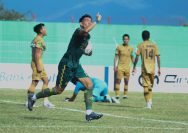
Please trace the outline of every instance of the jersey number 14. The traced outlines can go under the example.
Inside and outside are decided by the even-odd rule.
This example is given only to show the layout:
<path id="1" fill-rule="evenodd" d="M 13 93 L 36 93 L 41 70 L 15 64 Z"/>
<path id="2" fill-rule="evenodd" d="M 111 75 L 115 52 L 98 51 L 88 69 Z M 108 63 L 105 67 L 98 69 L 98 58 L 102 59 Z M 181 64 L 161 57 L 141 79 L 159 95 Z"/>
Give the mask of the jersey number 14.
<path id="1" fill-rule="evenodd" d="M 148 58 L 153 59 L 154 55 L 154 50 L 152 49 L 145 49 L 145 53 L 146 59 L 150 59 Z"/>

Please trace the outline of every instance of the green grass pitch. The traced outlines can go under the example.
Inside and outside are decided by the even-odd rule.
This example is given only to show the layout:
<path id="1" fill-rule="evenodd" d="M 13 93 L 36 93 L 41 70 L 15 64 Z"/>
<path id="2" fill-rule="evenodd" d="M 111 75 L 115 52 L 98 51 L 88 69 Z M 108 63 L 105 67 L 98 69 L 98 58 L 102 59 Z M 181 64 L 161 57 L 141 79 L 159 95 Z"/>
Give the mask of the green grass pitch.
<path id="1" fill-rule="evenodd" d="M 47 133 L 95 133 L 150 133 L 188 133 L 188 98 L 187 94 L 179 94 L 157 93 L 153 93 L 153 106 L 152 110 L 145 109 L 145 104 L 144 99 L 142 93 L 130 92 L 128 99 L 120 99 L 121 103 L 120 104 L 104 103 L 93 103 L 93 111 L 104 113 L 104 115 L 102 119 L 97 120 L 89 122 L 85 121 L 85 109 L 83 95 L 81 91 L 75 102 L 64 102 L 63 99 L 72 95 L 72 91 L 66 91 L 62 94 L 57 96 L 53 96 L 49 98 L 51 102 L 55 104 L 57 108 L 51 109 L 47 109 L 42 106 L 42 100 L 38 100 L 36 104 L 37 105 L 32 112 L 28 111 L 24 105 L 26 100 L 26 90 L 18 89 L 20 90 L 12 89 L 0 89 L 0 133 L 36 133 L 40 132 Z M 109 93 L 113 96 L 114 94 L 113 92 Z"/>

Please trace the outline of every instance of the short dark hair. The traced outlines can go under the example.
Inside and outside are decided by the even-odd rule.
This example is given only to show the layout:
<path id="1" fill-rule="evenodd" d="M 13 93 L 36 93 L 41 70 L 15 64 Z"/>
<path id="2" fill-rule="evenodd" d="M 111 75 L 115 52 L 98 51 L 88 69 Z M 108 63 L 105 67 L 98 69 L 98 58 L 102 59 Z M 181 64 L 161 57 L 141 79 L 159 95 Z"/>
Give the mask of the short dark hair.
<path id="1" fill-rule="evenodd" d="M 145 29 L 142 33 L 142 37 L 144 41 L 147 40 L 149 40 L 150 36 L 150 32 L 146 30 Z"/>
<path id="2" fill-rule="evenodd" d="M 129 35 L 130 34 L 124 34 L 122 37 L 123 41 L 124 39 L 124 37 L 126 37 L 130 38 Z"/>
<path id="3" fill-rule="evenodd" d="M 84 18 L 88 17 L 89 18 L 92 20 L 92 17 L 88 14 L 84 14 L 86 15 L 81 16 L 79 20 L 79 22 L 82 22 Z"/>
<path id="4" fill-rule="evenodd" d="M 38 34 L 39 34 L 41 29 L 42 29 L 43 26 L 46 26 L 42 23 L 35 25 L 33 29 L 35 33 L 36 32 Z"/>

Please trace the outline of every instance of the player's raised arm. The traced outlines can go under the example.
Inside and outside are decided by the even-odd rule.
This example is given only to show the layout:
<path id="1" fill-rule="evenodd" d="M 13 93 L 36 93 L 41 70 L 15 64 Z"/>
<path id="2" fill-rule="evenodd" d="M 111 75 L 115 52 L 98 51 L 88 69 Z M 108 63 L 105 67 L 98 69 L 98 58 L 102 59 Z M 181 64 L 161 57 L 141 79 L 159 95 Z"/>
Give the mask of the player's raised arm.
<path id="1" fill-rule="evenodd" d="M 84 29 L 80 31 L 81 32 L 79 33 L 84 35 L 91 31 L 96 25 L 98 21 L 99 22 L 100 22 L 102 18 L 102 16 L 98 13 L 97 12 L 96 18 L 96 22 L 92 22 L 92 17 L 90 15 L 86 14 L 81 17 L 79 21 L 80 22 L 80 26 Z"/>

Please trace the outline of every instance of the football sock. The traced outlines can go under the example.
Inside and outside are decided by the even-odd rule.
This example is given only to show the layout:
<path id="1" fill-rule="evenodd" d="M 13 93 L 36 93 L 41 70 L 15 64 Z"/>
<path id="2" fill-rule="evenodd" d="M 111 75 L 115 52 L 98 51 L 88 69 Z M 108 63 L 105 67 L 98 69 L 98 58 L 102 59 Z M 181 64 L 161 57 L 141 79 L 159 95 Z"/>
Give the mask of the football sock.
<path id="1" fill-rule="evenodd" d="M 152 100 L 152 90 L 153 89 L 149 88 L 149 99 Z"/>
<path id="2" fill-rule="evenodd" d="M 149 94 L 148 87 L 146 85 L 144 88 L 144 93 L 145 101 L 148 102 L 149 100 Z"/>
<path id="3" fill-rule="evenodd" d="M 86 89 L 84 93 L 85 104 L 86 110 L 91 110 L 92 108 L 92 90 L 94 89 Z"/>
<path id="4" fill-rule="evenodd" d="M 126 95 L 127 97 L 128 93 L 128 85 L 124 85 L 124 95 Z"/>
<path id="5" fill-rule="evenodd" d="M 115 95 L 118 96 L 120 95 L 120 84 L 116 84 L 115 87 Z"/>
<path id="6" fill-rule="evenodd" d="M 87 110 L 86 109 L 86 114 L 89 115 L 93 112 L 92 111 L 91 109 Z"/>
<path id="7" fill-rule="evenodd" d="M 36 98 L 38 99 L 51 96 L 52 95 L 57 95 L 58 94 L 53 87 L 52 89 L 47 88 L 43 90 L 36 94 Z"/>

